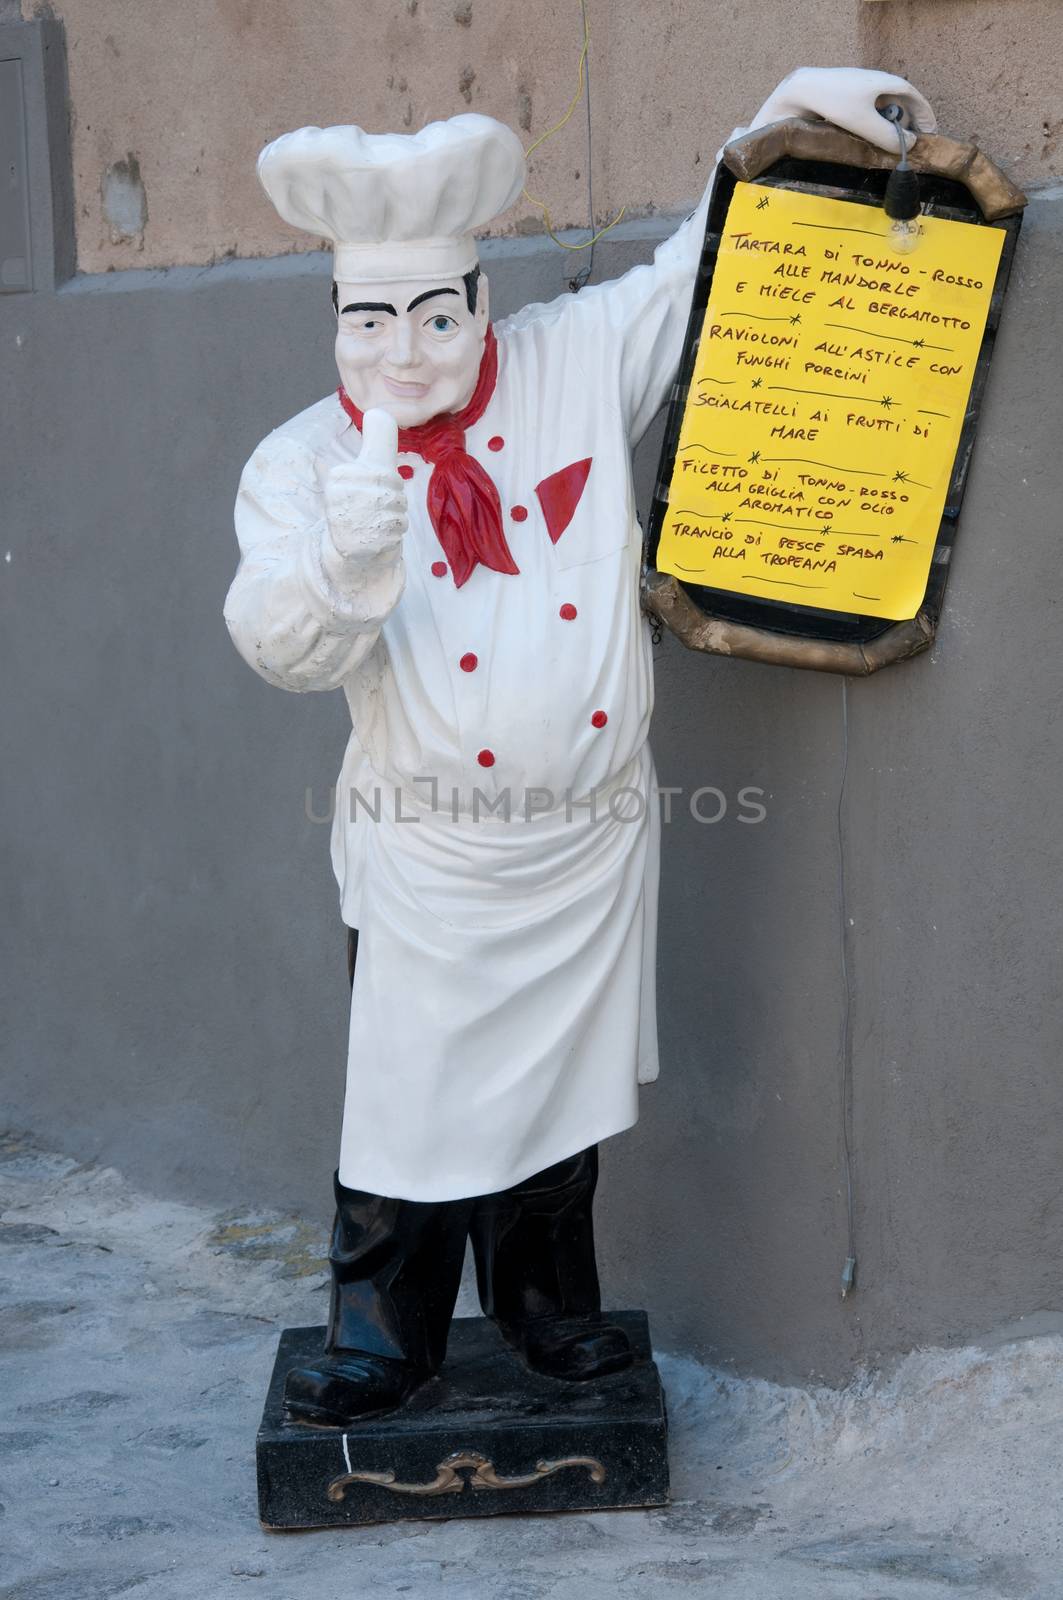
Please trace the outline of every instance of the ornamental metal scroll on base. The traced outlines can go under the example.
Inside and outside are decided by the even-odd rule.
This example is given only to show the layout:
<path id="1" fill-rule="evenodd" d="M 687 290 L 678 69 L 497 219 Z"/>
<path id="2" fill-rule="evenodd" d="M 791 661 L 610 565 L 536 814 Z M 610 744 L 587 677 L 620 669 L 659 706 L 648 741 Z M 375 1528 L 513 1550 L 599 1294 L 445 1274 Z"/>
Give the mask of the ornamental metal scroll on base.
<path id="1" fill-rule="evenodd" d="M 1004 234 L 1003 246 L 922 602 L 914 616 L 898 621 L 749 596 L 688 581 L 655 569 L 683 419 L 719 246 L 737 181 L 880 207 L 895 157 L 830 124 L 793 118 L 744 136 L 725 147 L 710 203 L 701 261 L 676 389 L 670 408 L 647 536 L 642 598 L 644 610 L 693 650 L 862 677 L 927 649 L 935 638 L 984 388 L 1026 198 L 978 148 L 940 135 L 921 135 L 909 153 L 909 163 L 920 175 L 921 214 L 999 228 Z"/>
<path id="2" fill-rule="evenodd" d="M 467 1486 L 475 1490 L 510 1490 L 531 1487 L 557 1472 L 569 1468 L 585 1468 L 594 1484 L 603 1484 L 607 1476 L 605 1466 L 595 1458 L 574 1456 L 551 1461 L 539 1460 L 531 1473 L 512 1477 L 498 1475 L 491 1460 L 477 1452 L 454 1452 L 439 1464 L 435 1478 L 424 1484 L 399 1482 L 394 1471 L 352 1471 L 333 1479 L 327 1490 L 328 1500 L 341 1503 L 349 1486 L 356 1484 L 376 1485 L 397 1494 L 430 1497 L 451 1493 L 462 1493 Z M 463 1471 L 471 1471 L 471 1477 L 462 1476 Z"/>

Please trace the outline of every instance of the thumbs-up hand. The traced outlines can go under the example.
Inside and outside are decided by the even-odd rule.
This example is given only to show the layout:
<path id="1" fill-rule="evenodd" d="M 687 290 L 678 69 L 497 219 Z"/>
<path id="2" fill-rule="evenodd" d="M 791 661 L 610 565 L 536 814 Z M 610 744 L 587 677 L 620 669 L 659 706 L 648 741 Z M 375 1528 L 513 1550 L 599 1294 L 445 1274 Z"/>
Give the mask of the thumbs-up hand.
<path id="1" fill-rule="evenodd" d="M 329 535 L 337 554 L 345 561 L 384 557 L 394 553 L 407 529 L 407 504 L 403 484 L 397 470 L 398 430 L 394 417 L 381 409 L 371 409 L 364 414 L 361 451 L 354 462 L 337 467 L 328 476 L 324 493 Z"/>

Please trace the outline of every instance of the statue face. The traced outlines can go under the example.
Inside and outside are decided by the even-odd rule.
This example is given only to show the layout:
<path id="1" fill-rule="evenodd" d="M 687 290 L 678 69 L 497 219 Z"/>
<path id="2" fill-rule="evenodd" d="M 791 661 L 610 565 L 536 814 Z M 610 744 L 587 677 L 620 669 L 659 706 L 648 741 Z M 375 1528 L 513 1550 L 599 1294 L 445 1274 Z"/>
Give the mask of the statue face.
<path id="1" fill-rule="evenodd" d="M 335 351 L 338 370 L 348 396 L 362 412 L 375 407 L 389 412 L 401 427 L 414 427 L 441 413 L 458 411 L 469 401 L 477 380 L 488 321 L 487 280 L 479 276 L 476 311 L 470 312 L 463 279 L 361 284 L 336 281 L 338 321 Z"/>

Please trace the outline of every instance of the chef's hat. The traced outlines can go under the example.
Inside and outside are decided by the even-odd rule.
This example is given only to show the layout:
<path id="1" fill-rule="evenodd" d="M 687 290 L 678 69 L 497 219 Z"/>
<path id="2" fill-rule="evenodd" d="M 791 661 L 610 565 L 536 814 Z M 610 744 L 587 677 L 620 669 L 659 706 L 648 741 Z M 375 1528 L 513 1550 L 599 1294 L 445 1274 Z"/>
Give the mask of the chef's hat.
<path id="1" fill-rule="evenodd" d="M 471 231 L 488 223 L 514 203 L 524 184 L 525 161 L 521 142 L 511 130 L 491 117 L 470 113 L 428 125 L 415 134 L 368 134 L 356 126 L 306 127 L 284 135 L 263 148 L 258 161 L 258 177 L 279 214 L 291 224 L 334 241 L 336 278 L 348 282 L 460 277 L 477 263 L 477 250 Z"/>

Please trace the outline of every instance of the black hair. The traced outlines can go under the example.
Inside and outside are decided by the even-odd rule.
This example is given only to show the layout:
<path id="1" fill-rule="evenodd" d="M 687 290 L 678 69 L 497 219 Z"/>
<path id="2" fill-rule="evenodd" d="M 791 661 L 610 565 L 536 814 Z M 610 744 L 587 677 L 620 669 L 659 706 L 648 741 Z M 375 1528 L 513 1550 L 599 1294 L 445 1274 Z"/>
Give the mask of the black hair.
<path id="1" fill-rule="evenodd" d="M 470 315 L 475 315 L 478 298 L 478 281 L 480 273 L 479 264 L 462 276 L 468 308 Z M 339 311 L 337 282 L 333 281 L 331 288 L 331 296 L 333 308 L 338 316 Z"/>

